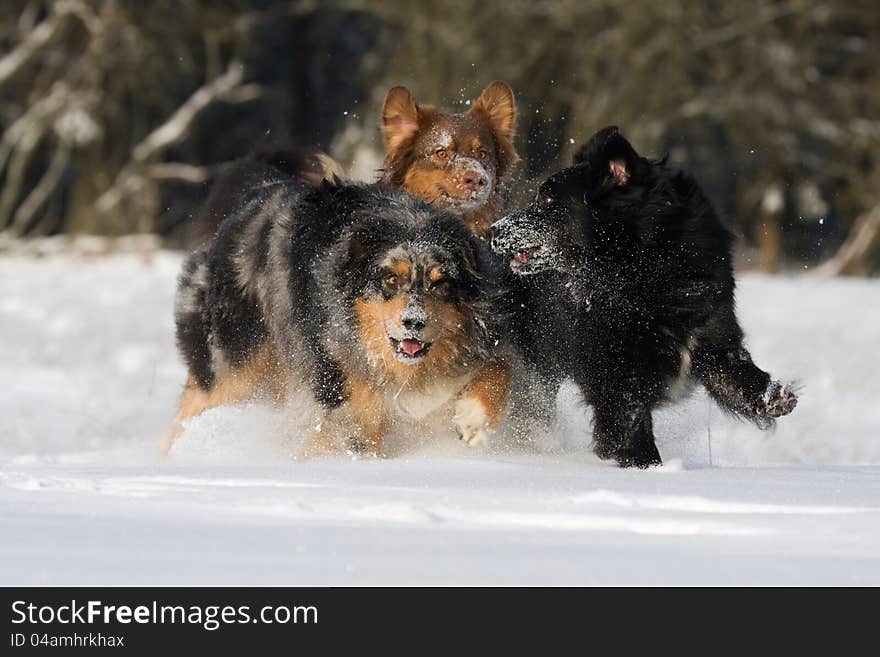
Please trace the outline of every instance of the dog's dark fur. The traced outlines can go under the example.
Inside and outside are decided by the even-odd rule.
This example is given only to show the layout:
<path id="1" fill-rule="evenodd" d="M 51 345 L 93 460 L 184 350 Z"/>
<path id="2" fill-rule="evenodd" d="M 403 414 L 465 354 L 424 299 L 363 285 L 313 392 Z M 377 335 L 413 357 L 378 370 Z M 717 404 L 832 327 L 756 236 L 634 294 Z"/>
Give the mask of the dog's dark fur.
<path id="1" fill-rule="evenodd" d="M 343 176 L 342 167 L 328 155 L 316 147 L 289 145 L 285 147 L 264 145 L 254 149 L 252 153 L 235 162 L 226 171 L 216 178 L 207 198 L 193 221 L 193 244 L 198 248 L 205 248 L 211 243 L 224 220 L 237 209 L 241 196 L 255 186 L 262 185 L 267 169 L 286 174 L 291 179 L 314 186 L 319 185 L 323 179 L 330 180 Z"/>
<path id="2" fill-rule="evenodd" d="M 287 171 L 257 157 L 239 168 L 247 189 L 237 182 L 230 209 L 209 249 L 194 252 L 184 264 L 177 297 L 176 316 L 178 346 L 189 370 L 189 379 L 166 450 L 181 429 L 181 421 L 209 407 L 265 393 L 274 398 L 283 398 L 290 383 L 305 382 L 330 419 L 321 436 L 311 438 L 306 456 L 315 455 L 336 438 L 350 439 L 366 450 L 378 453 L 385 430 L 399 412 L 395 404 L 411 394 L 449 408 L 451 422 L 468 443 L 483 439 L 486 429 L 495 425 L 506 401 L 507 372 L 498 372 L 489 359 L 495 341 L 489 330 L 496 318 L 490 294 L 478 268 L 484 246 L 456 217 L 409 194 L 380 185 L 324 183 L 316 187 L 292 179 Z M 334 424 L 347 435 L 331 436 Z M 348 424 L 334 417 L 353 416 Z"/>
<path id="3" fill-rule="evenodd" d="M 731 235 L 693 179 L 660 163 L 640 157 L 615 127 L 600 130 L 576 155 L 574 165 L 553 175 L 541 185 L 534 203 L 494 224 L 490 232 L 494 251 L 505 256 L 516 273 L 530 276 L 532 285 L 554 299 L 555 309 L 549 318 L 532 312 L 530 347 L 533 361 L 543 362 L 549 380 L 572 376 L 594 409 L 594 449 L 601 458 L 615 458 L 621 465 L 645 467 L 662 461 L 653 438 L 651 411 L 661 403 L 681 395 L 699 381 L 722 408 L 766 428 L 795 407 L 796 395 L 756 366 L 743 345 L 743 333 L 735 317 Z"/>

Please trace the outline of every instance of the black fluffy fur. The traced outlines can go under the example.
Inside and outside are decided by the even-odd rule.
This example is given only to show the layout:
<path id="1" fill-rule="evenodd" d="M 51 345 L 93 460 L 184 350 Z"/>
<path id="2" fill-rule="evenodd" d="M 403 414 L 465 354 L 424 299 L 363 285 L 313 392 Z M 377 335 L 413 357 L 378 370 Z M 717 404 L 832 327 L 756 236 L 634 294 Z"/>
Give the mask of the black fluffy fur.
<path id="1" fill-rule="evenodd" d="M 490 230 L 493 250 L 506 257 L 515 273 L 529 276 L 533 299 L 541 299 L 541 307 L 527 308 L 521 320 L 520 338 L 532 361 L 541 364 L 547 380 L 556 385 L 564 377 L 572 377 L 594 409 L 594 448 L 599 457 L 616 459 L 620 465 L 646 467 L 661 461 L 653 436 L 651 410 L 691 388 L 692 381 L 702 383 L 722 408 L 766 428 L 793 409 L 797 400 L 790 388 L 775 382 L 751 361 L 735 313 L 731 233 L 723 224 L 692 177 L 640 156 L 615 127 L 601 130 L 578 151 L 573 166 L 556 173 L 540 186 L 535 203 L 498 221 Z"/>
<path id="2" fill-rule="evenodd" d="M 252 153 L 237 161 L 216 179 L 207 198 L 193 221 L 193 243 L 203 249 L 208 247 L 225 219 L 235 212 L 243 194 L 265 182 L 266 171 L 270 169 L 277 175 L 284 175 L 301 183 L 317 186 L 322 179 L 333 180 L 343 171 L 336 162 L 320 149 L 293 145 L 282 148 L 267 145 L 256 148 Z"/>
<path id="3" fill-rule="evenodd" d="M 191 254 L 184 262 L 179 281 L 175 307 L 176 339 L 178 350 L 183 356 L 189 370 L 200 387 L 207 390 L 215 384 L 215 374 L 211 363 L 210 344 L 210 307 L 207 300 L 208 290 L 208 254 L 204 251 L 198 251 Z"/>
<path id="4" fill-rule="evenodd" d="M 378 261 L 396 245 L 431 253 L 438 261 L 451 263 L 450 298 L 457 304 L 468 305 L 473 324 L 462 328 L 469 336 L 459 357 L 462 371 L 487 358 L 495 342 L 492 330 L 502 316 L 493 310 L 493 293 L 479 268 L 493 256 L 457 217 L 410 194 L 381 185 L 344 184 L 337 180 L 314 187 L 292 178 L 288 171 L 263 158 L 253 158 L 238 165 L 238 178 L 230 180 L 231 190 L 219 190 L 228 201 L 223 222 L 210 246 L 189 256 L 181 274 L 176 307 L 176 328 L 179 349 L 198 385 L 208 391 L 223 367 L 239 368 L 267 340 L 291 371 L 312 387 L 315 399 L 326 408 L 334 408 L 344 401 L 343 363 L 348 371 L 371 369 L 360 346 L 352 307 L 359 297 L 377 294 L 383 274 Z"/>

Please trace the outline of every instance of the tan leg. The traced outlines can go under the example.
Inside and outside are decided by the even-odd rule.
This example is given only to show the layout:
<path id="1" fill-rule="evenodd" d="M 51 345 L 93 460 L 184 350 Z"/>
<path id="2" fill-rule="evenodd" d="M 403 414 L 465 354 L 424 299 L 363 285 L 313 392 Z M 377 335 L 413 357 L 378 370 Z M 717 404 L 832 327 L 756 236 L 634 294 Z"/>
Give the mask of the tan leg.
<path id="1" fill-rule="evenodd" d="M 478 371 L 457 402 L 453 422 L 462 440 L 469 445 L 474 446 L 486 441 L 490 432 L 496 429 L 506 409 L 510 388 L 510 368 L 503 362 L 491 362 Z"/>
<path id="2" fill-rule="evenodd" d="M 338 451 L 336 439 L 336 433 L 326 413 L 321 410 L 313 422 L 314 430 L 306 437 L 297 450 L 294 457 L 296 461 L 302 462 L 329 455 Z"/>
<path id="3" fill-rule="evenodd" d="M 380 455 L 383 438 L 388 428 L 388 419 L 382 400 L 375 392 L 366 379 L 346 374 L 347 405 L 330 413 L 324 413 L 315 423 L 318 428 L 307 437 L 297 451 L 296 458 L 299 462 L 338 452 L 342 449 L 350 447 L 361 453 Z M 342 439 L 350 439 L 354 444 L 342 445 Z"/>
<path id="4" fill-rule="evenodd" d="M 264 346 L 259 349 L 248 362 L 219 376 L 210 390 L 203 390 L 190 374 L 182 395 L 179 410 L 172 423 L 171 429 L 160 445 L 161 453 L 166 456 L 183 429 L 183 422 L 211 408 L 254 398 L 259 393 L 266 394 L 273 402 L 280 404 L 286 396 L 288 380 L 273 349 Z"/>
<path id="5" fill-rule="evenodd" d="M 381 398 L 377 395 L 367 380 L 349 375 L 347 381 L 350 405 L 358 430 L 355 447 L 358 451 L 379 456 L 383 439 L 388 428 L 388 417 Z"/>

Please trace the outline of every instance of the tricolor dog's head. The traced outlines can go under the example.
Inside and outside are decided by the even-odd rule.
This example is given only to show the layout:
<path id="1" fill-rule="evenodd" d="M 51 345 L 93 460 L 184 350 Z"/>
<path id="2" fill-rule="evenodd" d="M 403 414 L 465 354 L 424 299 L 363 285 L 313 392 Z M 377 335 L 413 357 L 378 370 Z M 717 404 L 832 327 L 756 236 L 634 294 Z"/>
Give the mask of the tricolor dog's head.
<path id="1" fill-rule="evenodd" d="M 462 217 L 474 232 L 482 235 L 500 211 L 499 188 L 518 159 L 513 143 L 516 115 L 513 92 L 507 83 L 496 81 L 487 86 L 465 113 L 446 114 L 429 105 L 419 105 L 406 87 L 394 87 L 387 94 L 382 107 L 382 129 L 385 147 L 385 171 L 383 180 L 391 185 L 403 188 Z"/>
<path id="2" fill-rule="evenodd" d="M 533 274 L 550 269 L 571 272 L 596 228 L 608 223 L 609 214 L 615 211 L 615 194 L 638 184 L 649 162 L 640 157 L 615 126 L 598 131 L 575 155 L 573 166 L 557 172 L 540 185 L 534 202 L 525 208 L 509 215 L 492 225 L 489 232 L 493 251 L 507 257 L 512 271 L 523 275 Z"/>
<path id="3" fill-rule="evenodd" d="M 345 232 L 335 251 L 334 262 L 335 288 L 343 292 L 350 338 L 369 366 L 392 379 L 411 381 L 423 376 L 440 376 L 469 362 L 474 364 L 484 355 L 488 339 L 485 335 L 485 294 L 478 270 L 477 241 L 455 216 L 405 194 L 398 193 L 358 210 L 359 216 Z"/>

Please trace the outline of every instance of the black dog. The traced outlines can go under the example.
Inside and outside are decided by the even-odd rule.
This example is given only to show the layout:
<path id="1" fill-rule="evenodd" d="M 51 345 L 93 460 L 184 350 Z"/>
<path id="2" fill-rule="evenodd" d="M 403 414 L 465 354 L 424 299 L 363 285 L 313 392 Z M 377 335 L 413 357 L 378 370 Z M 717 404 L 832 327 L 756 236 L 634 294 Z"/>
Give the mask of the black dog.
<path id="1" fill-rule="evenodd" d="M 532 356 L 545 356 L 548 379 L 573 378 L 594 408 L 594 450 L 602 458 L 615 458 L 620 465 L 645 467 L 662 462 L 653 437 L 651 411 L 664 401 L 675 399 L 699 381 L 724 409 L 767 429 L 775 418 L 791 412 L 797 401 L 792 389 L 773 380 L 752 362 L 735 315 L 731 233 L 719 220 L 714 209 L 691 177 L 639 156 L 617 129 L 611 126 L 597 133 L 575 156 L 574 166 L 556 173 L 540 186 L 535 202 L 495 223 L 490 232 L 493 250 L 509 259 L 510 269 L 521 275 L 533 274 L 531 285 L 554 299 L 555 309 L 551 317 L 525 317 L 532 332 Z M 533 328 L 544 325 L 544 335 L 537 335 Z"/>

